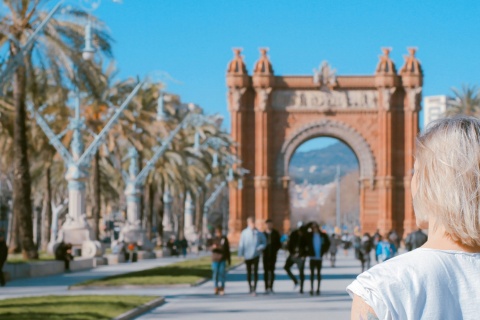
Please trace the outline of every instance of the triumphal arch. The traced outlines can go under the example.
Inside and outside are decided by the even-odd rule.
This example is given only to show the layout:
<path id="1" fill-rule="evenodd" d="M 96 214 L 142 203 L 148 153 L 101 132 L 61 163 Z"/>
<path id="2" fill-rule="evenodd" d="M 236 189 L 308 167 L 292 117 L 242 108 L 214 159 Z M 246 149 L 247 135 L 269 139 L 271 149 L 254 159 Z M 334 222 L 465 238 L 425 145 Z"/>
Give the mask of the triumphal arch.
<path id="1" fill-rule="evenodd" d="M 415 221 L 410 191 L 410 183 L 414 160 L 413 153 L 418 127 L 423 75 L 421 66 L 415 55 L 415 48 L 409 48 L 402 68 L 398 72 L 389 55 L 390 49 L 384 48 L 374 75 L 339 75 L 325 62 L 310 75 L 290 76 L 275 75 L 266 49 L 260 49 L 260 59 L 256 62 L 252 76 L 248 72 L 239 49 L 234 49 L 235 56 L 228 66 L 226 79 L 228 88 L 228 105 L 231 116 L 231 134 L 238 144 L 237 153 L 250 173 L 243 178 L 244 189 L 230 188 L 230 209 L 229 236 L 233 242 L 238 241 L 240 232 L 246 225 L 246 217 L 255 216 L 259 227 L 268 217 L 273 220 L 276 228 L 286 233 L 290 230 L 289 177 L 289 162 L 296 149 L 304 142 L 310 139 L 323 136 L 334 137 L 346 143 L 354 152 L 358 158 L 360 170 L 360 218 L 362 230 L 373 233 L 378 227 L 382 233 L 394 228 L 402 235 L 415 229 Z"/>

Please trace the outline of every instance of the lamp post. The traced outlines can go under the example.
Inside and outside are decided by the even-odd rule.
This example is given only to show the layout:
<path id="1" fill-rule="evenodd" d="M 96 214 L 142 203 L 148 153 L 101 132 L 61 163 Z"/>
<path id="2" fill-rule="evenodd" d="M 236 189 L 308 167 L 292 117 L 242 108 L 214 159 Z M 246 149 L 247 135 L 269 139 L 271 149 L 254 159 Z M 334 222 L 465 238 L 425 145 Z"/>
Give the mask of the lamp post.
<path id="1" fill-rule="evenodd" d="M 342 231 L 341 224 L 340 197 L 340 167 L 341 166 L 337 165 L 337 171 L 335 180 L 336 182 L 336 221 L 337 227 L 339 227 Z"/>
<path id="2" fill-rule="evenodd" d="M 133 90 L 122 104 L 115 112 L 105 126 L 85 151 L 82 136 L 82 132 L 85 128 L 84 119 L 80 117 L 80 97 L 77 95 L 75 99 L 75 117 L 71 119 L 68 128 L 59 135 L 55 134 L 41 114 L 34 109 L 33 105 L 29 104 L 29 110 L 34 116 L 37 123 L 45 133 L 50 143 L 54 147 L 64 160 L 67 170 L 65 177 L 68 182 L 69 198 L 68 204 L 69 210 L 67 218 L 64 224 L 59 231 L 56 239 L 52 239 L 49 245 L 49 250 L 54 251 L 55 246 L 62 241 L 68 242 L 78 246 L 82 245 L 82 256 L 93 257 L 101 254 L 101 247 L 99 241 L 93 241 L 93 235 L 86 220 L 85 203 L 85 194 L 86 184 L 89 174 L 88 169 L 92 158 L 98 149 L 107 133 L 110 131 L 122 113 L 139 90 L 143 83 L 141 81 Z M 73 130 L 73 136 L 71 144 L 71 152 L 63 145 L 60 139 L 68 130 Z"/>
<path id="3" fill-rule="evenodd" d="M 225 162 L 229 167 L 227 172 L 226 177 L 215 189 L 208 199 L 205 201 L 203 213 L 203 230 L 202 230 L 204 242 L 206 245 L 208 238 L 208 215 L 211 207 L 215 202 L 220 195 L 222 191 L 227 185 L 229 183 L 235 181 L 235 173 L 233 167 L 238 166 L 241 162 L 234 156 L 230 155 L 225 158 Z M 237 188 L 241 190 L 243 187 L 243 176 L 249 173 L 250 171 L 241 167 L 236 168 L 236 172 L 239 176 L 237 183 Z M 226 219 L 225 215 L 224 217 L 225 221 Z M 224 230 L 225 232 L 228 230 Z"/>
<path id="4" fill-rule="evenodd" d="M 138 152 L 132 147 L 129 152 L 130 164 L 128 173 L 123 173 L 124 180 L 126 184 L 125 192 L 127 203 L 127 221 L 120 234 L 119 241 L 131 243 L 135 243 L 147 251 L 151 251 L 153 247 L 146 235 L 145 231 L 141 225 L 140 220 L 140 204 L 141 191 L 150 172 L 154 169 L 157 162 L 164 154 L 168 149 L 173 140 L 180 131 L 189 125 L 194 127 L 210 121 L 207 117 L 200 114 L 188 113 L 176 127 L 175 129 L 171 131 L 168 137 L 156 151 L 150 160 L 146 164 L 140 172 L 138 168 Z"/>

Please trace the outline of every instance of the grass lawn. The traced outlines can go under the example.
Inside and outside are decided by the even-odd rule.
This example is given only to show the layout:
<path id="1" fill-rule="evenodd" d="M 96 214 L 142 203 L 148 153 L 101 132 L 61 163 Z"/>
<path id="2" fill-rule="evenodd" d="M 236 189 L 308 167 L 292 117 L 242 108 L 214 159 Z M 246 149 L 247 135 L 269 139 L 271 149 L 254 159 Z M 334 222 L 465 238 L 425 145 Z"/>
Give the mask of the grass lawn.
<path id="1" fill-rule="evenodd" d="M 17 254 L 9 254 L 6 262 L 12 264 L 13 264 L 34 263 L 38 261 L 48 261 L 55 260 L 55 259 L 54 255 L 46 253 L 47 252 L 39 252 L 39 259 L 37 260 L 31 260 L 25 259 L 21 253 Z"/>
<path id="2" fill-rule="evenodd" d="M 84 320 L 111 319 L 129 310 L 144 304 L 156 298 L 151 296 L 145 296 L 101 295 L 95 296 L 51 296 L 20 298 L 0 300 L 0 319 L 5 320 L 15 319 L 16 320 L 38 320 L 42 319 L 57 320 L 78 319 Z"/>
<path id="3" fill-rule="evenodd" d="M 203 257 L 198 259 L 177 262 L 171 265 L 154 268 L 146 270 L 128 273 L 104 278 L 96 280 L 90 280 L 77 284 L 77 286 L 109 286 L 132 285 L 159 285 L 194 284 L 202 279 L 211 277 L 211 257 Z M 235 255 L 232 255 L 232 265 L 235 265 L 243 261 Z"/>

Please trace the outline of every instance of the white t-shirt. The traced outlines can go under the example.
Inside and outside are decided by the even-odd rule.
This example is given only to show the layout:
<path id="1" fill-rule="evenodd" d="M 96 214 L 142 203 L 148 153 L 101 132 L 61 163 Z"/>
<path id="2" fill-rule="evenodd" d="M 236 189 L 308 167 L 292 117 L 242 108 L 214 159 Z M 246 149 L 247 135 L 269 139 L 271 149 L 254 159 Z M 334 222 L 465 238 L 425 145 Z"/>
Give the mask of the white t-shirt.
<path id="1" fill-rule="evenodd" d="M 367 304 L 372 307 L 379 319 L 389 320 L 444 319 L 460 320 L 473 319 L 480 320 L 480 253 L 468 253 L 457 251 L 452 251 L 420 248 L 398 256 L 378 265 L 359 275 L 355 281 L 347 287 L 347 291 L 351 296 L 355 294 L 364 299 Z"/>

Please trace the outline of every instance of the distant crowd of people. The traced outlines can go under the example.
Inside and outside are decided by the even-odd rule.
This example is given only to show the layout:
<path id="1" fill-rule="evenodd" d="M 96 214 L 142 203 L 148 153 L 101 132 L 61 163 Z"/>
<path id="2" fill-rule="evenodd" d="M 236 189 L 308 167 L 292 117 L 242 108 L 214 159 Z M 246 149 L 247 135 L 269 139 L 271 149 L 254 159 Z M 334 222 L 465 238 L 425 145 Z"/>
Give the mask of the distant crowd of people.
<path id="1" fill-rule="evenodd" d="M 357 232 L 351 235 L 347 232 L 341 235 L 334 233 L 329 236 L 316 222 L 307 223 L 299 222 L 296 229 L 291 232 L 289 236 L 283 235 L 273 228 L 273 221 L 269 219 L 265 222 L 264 231 L 260 231 L 257 227 L 254 219 L 250 217 L 247 221 L 247 226 L 241 233 L 238 250 L 238 256 L 244 258 L 247 273 L 246 278 L 250 294 L 254 297 L 257 293 L 260 259 L 263 263 L 263 271 L 266 294 L 274 293 L 275 270 L 279 249 L 285 249 L 288 253 L 284 268 L 294 285 L 294 291 L 298 288 L 300 293 L 304 294 L 305 270 L 305 263 L 309 261 L 310 277 L 310 295 L 321 295 L 321 272 L 324 260 L 330 261 L 330 267 L 335 267 L 338 250 L 342 247 L 346 257 L 353 246 L 355 257 L 360 260 L 362 272 L 371 267 L 371 252 L 374 251 L 376 263 L 381 263 L 395 256 L 400 246 L 400 238 L 394 229 L 382 237 L 378 230 L 372 237 L 368 232 L 362 235 Z M 222 228 L 215 228 L 215 235 L 210 241 L 209 246 L 212 256 L 212 266 L 214 289 L 214 293 L 218 295 L 225 295 L 226 267 L 231 264 L 230 247 L 228 239 L 222 232 Z M 405 240 L 405 246 L 407 250 L 412 250 L 421 246 L 427 241 L 427 235 L 419 229 L 407 236 Z M 173 250 L 181 244 L 172 238 L 168 246 Z M 298 279 L 291 270 L 295 265 L 298 270 Z"/>

